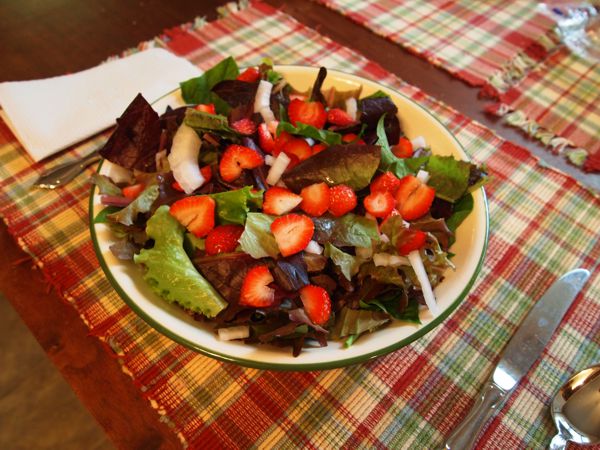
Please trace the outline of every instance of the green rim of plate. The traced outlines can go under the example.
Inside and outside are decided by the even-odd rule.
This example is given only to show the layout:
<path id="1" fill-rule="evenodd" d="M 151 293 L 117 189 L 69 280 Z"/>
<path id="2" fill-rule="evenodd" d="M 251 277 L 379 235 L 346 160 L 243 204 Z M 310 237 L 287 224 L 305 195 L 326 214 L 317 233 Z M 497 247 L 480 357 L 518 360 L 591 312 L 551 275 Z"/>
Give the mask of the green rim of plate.
<path id="1" fill-rule="evenodd" d="M 170 329 L 165 327 L 141 309 L 137 304 L 123 289 L 113 275 L 101 252 L 95 228 L 94 199 L 96 186 L 92 185 L 90 192 L 89 205 L 89 220 L 90 232 L 96 256 L 105 275 L 114 289 L 131 309 L 150 326 L 174 341 L 188 348 L 218 360 L 256 369 L 287 371 L 300 371 L 325 370 L 339 368 L 366 362 L 385 355 L 401 348 L 413 342 L 426 334 L 442 323 L 458 306 L 468 294 L 482 268 L 487 250 L 489 237 L 489 211 L 487 199 L 484 188 L 480 187 L 485 214 L 485 229 L 483 246 L 477 265 L 470 279 L 456 299 L 439 315 L 435 317 L 432 321 L 407 337 L 390 345 L 362 355 L 328 362 L 288 364 L 269 363 L 235 357 L 218 352 L 182 337 Z M 454 135 L 435 115 L 409 97 L 386 86 L 380 85 L 383 89 L 391 91 L 417 106 L 430 116 L 444 128 L 466 156 L 468 156 L 463 147 Z M 328 72 L 336 73 L 343 76 L 354 78 L 372 83 L 379 84 L 356 75 L 348 74 L 338 70 L 328 69 Z M 278 65 L 282 68 L 318 69 L 309 66 L 289 65 Z M 177 88 L 156 99 L 155 103 L 171 95 L 179 89 Z M 98 166 L 99 173 L 103 161 Z"/>

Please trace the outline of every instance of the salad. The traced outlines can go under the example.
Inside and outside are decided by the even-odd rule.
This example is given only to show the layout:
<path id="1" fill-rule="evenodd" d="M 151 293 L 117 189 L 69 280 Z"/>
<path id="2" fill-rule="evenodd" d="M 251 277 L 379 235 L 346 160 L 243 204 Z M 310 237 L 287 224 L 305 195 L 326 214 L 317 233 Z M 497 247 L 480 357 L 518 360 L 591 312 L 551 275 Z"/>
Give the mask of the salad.
<path id="1" fill-rule="evenodd" d="M 347 91 L 323 88 L 328 71 L 321 67 L 311 89 L 300 93 L 266 60 L 259 66 L 240 70 L 233 58 L 227 58 L 199 77 L 181 83 L 181 93 L 186 106 L 159 113 L 139 94 L 117 121 L 117 127 L 100 152 L 110 166 L 111 178 L 96 173 L 93 178 L 105 207 L 93 220 L 109 226 L 115 241 L 110 249 L 117 258 L 137 263 L 146 282 L 159 297 L 182 308 L 197 320 L 212 323 L 219 339 L 290 347 L 295 357 L 306 347 L 325 346 L 330 339 L 341 340 L 348 346 L 365 333 L 373 332 L 396 320 L 420 324 L 419 312 L 427 307 L 435 316 L 438 312 L 433 289 L 443 280 L 446 269 L 453 269 L 451 249 L 456 229 L 473 208 L 472 192 L 487 181 L 485 168 L 447 156 L 434 155 L 423 137 L 408 138 L 402 131 L 397 109 L 390 97 L 381 91 L 361 97 L 361 88 Z"/>

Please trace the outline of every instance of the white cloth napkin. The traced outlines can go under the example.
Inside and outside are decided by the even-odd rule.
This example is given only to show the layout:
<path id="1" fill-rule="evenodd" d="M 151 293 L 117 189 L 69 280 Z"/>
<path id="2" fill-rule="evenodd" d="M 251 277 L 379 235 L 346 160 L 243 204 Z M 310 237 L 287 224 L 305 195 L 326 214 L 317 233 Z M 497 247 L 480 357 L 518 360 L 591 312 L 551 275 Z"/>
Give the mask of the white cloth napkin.
<path id="1" fill-rule="evenodd" d="M 150 102 L 178 87 L 180 82 L 199 75 L 201 71 L 187 60 L 162 49 L 150 49 L 73 74 L 38 80 L 0 83 L 0 102 L 3 117 L 17 138 L 36 162 L 111 126 L 137 94 L 141 93 Z"/>

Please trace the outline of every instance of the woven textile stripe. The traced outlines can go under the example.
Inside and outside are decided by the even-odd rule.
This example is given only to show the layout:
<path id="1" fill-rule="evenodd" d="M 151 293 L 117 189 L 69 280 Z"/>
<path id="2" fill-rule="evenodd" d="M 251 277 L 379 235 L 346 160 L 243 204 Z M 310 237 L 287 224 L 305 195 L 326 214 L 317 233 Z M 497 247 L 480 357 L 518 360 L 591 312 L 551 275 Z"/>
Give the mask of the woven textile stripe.
<path id="1" fill-rule="evenodd" d="M 558 135 L 575 146 L 587 150 L 588 155 L 583 168 L 588 171 L 600 171 L 600 65 L 590 63 L 562 49 L 551 56 L 527 75 L 522 81 L 500 96 L 500 102 L 504 104 L 508 110 L 517 112 L 507 119 L 512 120 L 514 124 L 526 129 L 531 128 L 531 124 L 535 124 L 553 135 Z M 534 134 L 544 132 L 533 128 Z"/>
<path id="2" fill-rule="evenodd" d="M 205 68 L 230 54 L 243 64 L 254 64 L 267 55 L 278 63 L 321 64 L 380 80 L 432 110 L 450 129 L 476 161 L 486 163 L 494 179 L 488 188 L 491 230 L 488 254 L 481 275 L 465 303 L 441 326 L 412 345 L 369 363 L 328 371 L 300 373 L 280 373 L 250 369 L 218 362 L 188 350 L 155 332 L 126 307 L 111 288 L 94 259 L 86 218 L 89 184 L 83 175 L 59 192 L 36 191 L 28 188 L 41 170 L 72 157 L 80 148 L 66 153 L 45 164 L 33 164 L 4 125 L 0 126 L 0 213 L 23 248 L 32 255 L 47 277 L 76 308 L 94 335 L 111 345 L 139 388 L 189 448 L 242 448 L 439 447 L 473 402 L 497 356 L 534 301 L 555 278 L 573 266 L 593 267 L 600 256 L 598 200 L 565 175 L 539 166 L 527 151 L 504 141 L 485 128 L 384 72 L 382 68 L 261 3 L 199 28 L 179 27 L 156 41 Z M 575 369 L 592 363 L 600 351 L 600 298 L 598 274 L 579 297 L 545 353 L 480 441 L 481 448 L 494 448 L 497 442 L 509 443 L 510 447 L 541 447 L 548 444 L 553 429 L 545 410 L 551 391 Z M 99 144 L 102 136 L 85 145 Z"/>
<path id="3" fill-rule="evenodd" d="M 552 28 L 551 21 L 537 12 L 537 1 L 521 0 L 508 2 L 500 0 L 481 1 L 461 0 L 457 1 L 441 0 L 432 1 L 418 0 L 315 0 L 330 8 L 340 12 L 359 24 L 423 57 L 472 85 L 481 86 L 497 73 L 509 68 L 511 61 L 521 53 L 537 59 L 545 54 L 544 46 L 539 42 Z"/>

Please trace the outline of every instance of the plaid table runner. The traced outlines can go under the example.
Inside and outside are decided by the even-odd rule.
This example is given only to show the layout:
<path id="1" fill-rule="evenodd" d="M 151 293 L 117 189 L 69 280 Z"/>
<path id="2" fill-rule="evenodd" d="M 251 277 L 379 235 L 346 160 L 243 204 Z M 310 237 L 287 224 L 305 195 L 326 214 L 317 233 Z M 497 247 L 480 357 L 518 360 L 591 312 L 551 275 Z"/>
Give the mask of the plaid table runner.
<path id="1" fill-rule="evenodd" d="M 445 323 L 410 346 L 370 362 L 336 370 L 286 373 L 249 369 L 207 358 L 182 347 L 150 328 L 122 302 L 109 284 L 96 261 L 87 225 L 89 182 L 84 174 L 60 191 L 33 190 L 29 187 L 42 170 L 86 152 L 105 138 L 94 139 L 44 164 L 34 164 L 3 123 L 0 127 L 0 214 L 21 246 L 30 253 L 47 278 L 77 310 L 92 332 L 112 348 L 138 387 L 182 441 L 184 448 L 372 448 L 439 447 L 471 406 L 502 349 L 536 299 L 561 273 L 578 266 L 593 268 L 600 257 L 598 199 L 564 174 L 542 166 L 525 150 L 503 140 L 485 128 L 394 77 L 364 57 L 318 34 L 286 15 L 258 2 L 249 7 L 212 23 L 183 26 L 168 32 L 148 45 L 163 45 L 206 69 L 230 53 L 243 63 L 255 64 L 267 55 L 279 63 L 319 64 L 380 80 L 430 109 L 453 131 L 474 161 L 487 164 L 493 178 L 487 189 L 490 211 L 490 241 L 484 267 L 469 297 Z M 573 372 L 600 360 L 600 288 L 598 271 L 568 313 L 540 361 L 532 369 L 497 417 L 488 425 L 478 444 L 483 448 L 543 447 L 554 432 L 547 409 L 552 394 Z"/>
<path id="2" fill-rule="evenodd" d="M 539 2 L 532 0 L 506 1 L 438 0 L 434 1 L 418 0 L 315 0 L 347 16 L 359 24 L 423 57 L 473 86 L 483 86 L 482 94 L 500 100 L 487 109 L 491 112 L 505 117 L 506 122 L 519 128 L 539 139 L 555 153 L 563 153 L 571 162 L 589 172 L 600 172 L 600 65 L 589 64 L 561 49 L 557 53 L 557 41 L 552 32 L 554 22 L 539 11 Z"/>

